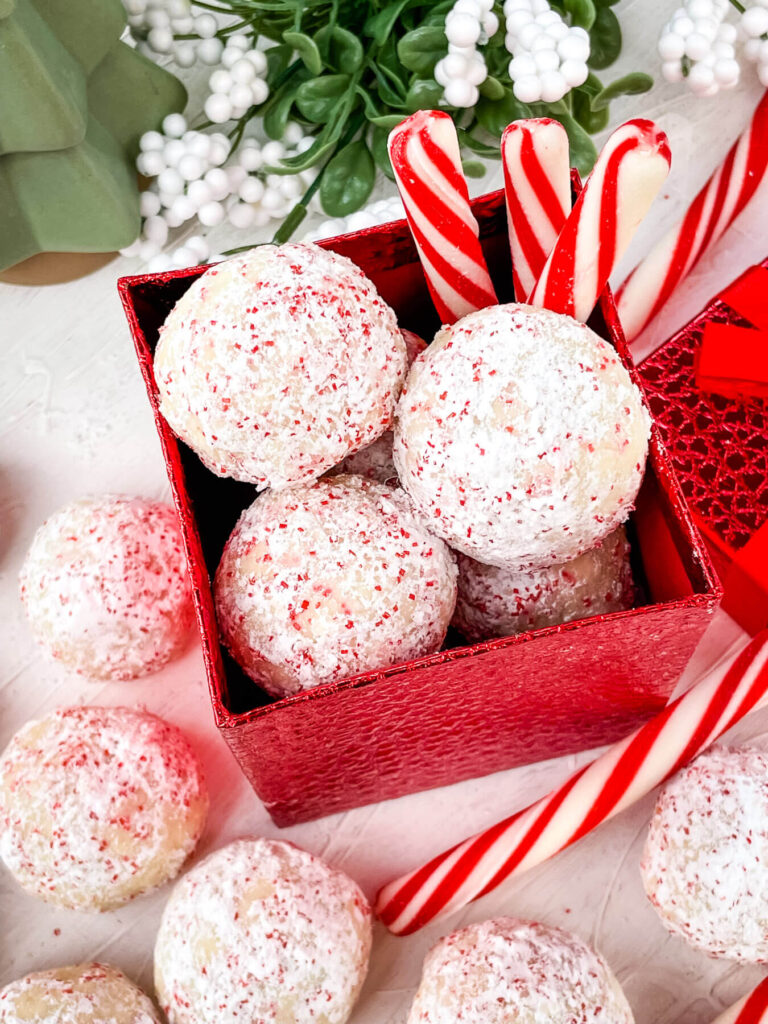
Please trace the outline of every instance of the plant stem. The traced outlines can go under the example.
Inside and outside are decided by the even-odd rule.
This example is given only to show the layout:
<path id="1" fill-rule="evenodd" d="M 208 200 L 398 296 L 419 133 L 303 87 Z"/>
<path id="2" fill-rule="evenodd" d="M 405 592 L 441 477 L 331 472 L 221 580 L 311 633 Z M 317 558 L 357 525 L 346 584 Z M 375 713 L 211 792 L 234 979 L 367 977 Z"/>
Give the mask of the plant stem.
<path id="1" fill-rule="evenodd" d="M 736 9 L 738 11 L 743 14 L 746 10 L 746 7 L 738 0 L 730 0 L 730 2 Z"/>

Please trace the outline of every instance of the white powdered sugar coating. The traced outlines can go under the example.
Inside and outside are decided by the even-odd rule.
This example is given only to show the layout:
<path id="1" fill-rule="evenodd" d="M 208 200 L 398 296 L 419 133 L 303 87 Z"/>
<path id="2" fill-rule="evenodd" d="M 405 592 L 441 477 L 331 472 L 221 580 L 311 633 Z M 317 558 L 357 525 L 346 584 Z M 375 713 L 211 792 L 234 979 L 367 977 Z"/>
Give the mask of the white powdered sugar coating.
<path id="1" fill-rule="evenodd" d="M 512 1024 L 613 1024 L 633 1024 L 632 1013 L 617 981 L 603 959 L 578 937 L 564 930 L 510 918 L 499 918 L 464 928 L 441 939 L 426 957 L 420 985 L 411 1007 L 407 1024 Z"/>
<path id="2" fill-rule="evenodd" d="M 714 747 L 701 755 L 667 784 L 658 797 L 642 856 L 641 870 L 645 891 L 668 930 L 709 955 L 753 963 L 768 963 L 768 755 L 753 747 L 736 748 Z"/>
<path id="3" fill-rule="evenodd" d="M 369 479 L 393 486 L 398 486 L 398 479 L 393 457 L 394 433 L 389 429 L 371 444 L 344 459 L 329 475 L 337 475 L 342 473 L 359 475 Z M 403 329 L 401 332 L 406 344 L 409 367 L 426 348 L 426 342 L 413 332 Z"/>
<path id="4" fill-rule="evenodd" d="M 628 517 L 643 478 L 651 421 L 638 390 L 614 349 L 583 324 L 560 314 L 515 303 L 484 308 L 443 329 L 411 369 L 396 412 L 394 458 L 400 480 L 429 528 L 461 552 L 488 564 L 523 570 L 565 562 L 592 548 Z"/>
<path id="5" fill-rule="evenodd" d="M 156 671 L 180 653 L 186 645 L 194 615 L 191 586 L 187 574 L 180 530 L 174 509 L 162 503 L 143 499 L 110 495 L 78 501 L 59 509 L 38 529 L 20 573 L 20 594 L 35 639 L 54 659 L 85 676 L 101 679 L 130 679 Z"/>
<path id="6" fill-rule="evenodd" d="M 372 939 L 372 912 L 360 889 L 351 879 L 314 856 L 285 842 L 246 838 L 218 850 L 192 869 L 176 886 L 164 912 L 155 947 L 155 985 L 161 1005 L 171 1024 L 241 1024 L 248 1021 L 268 1024 L 342 1024 L 350 1014 L 366 975 Z"/>
<path id="7" fill-rule="evenodd" d="M 0 991 L 0 1024 L 161 1024 L 161 1018 L 150 998 L 118 969 L 109 965 L 94 962 L 41 971 L 30 974 L 11 983 Z"/>
<path id="8" fill-rule="evenodd" d="M 491 566 L 474 560 L 463 554 L 458 555 L 458 595 L 453 624 L 469 640 L 476 642 L 631 608 L 635 593 L 629 556 L 630 549 L 624 528 L 619 527 L 598 546 L 567 563 L 526 571 L 519 571 Z"/>
<path id="9" fill-rule="evenodd" d="M 279 488 L 317 478 L 349 454 L 372 442 L 392 425 L 395 404 L 406 374 L 406 349 L 393 312 L 364 273 L 348 259 L 306 242 L 262 247 L 208 269 L 178 301 L 162 328 L 154 365 L 162 412 L 173 430 L 213 472 L 264 487 Z"/>
<path id="10" fill-rule="evenodd" d="M 196 845 L 205 823 L 209 801 L 200 763 L 183 735 L 173 726 L 151 714 L 126 708 L 75 707 L 55 710 L 43 718 L 27 723 L 13 738 L 0 758 L 0 858 L 24 890 L 56 905 L 78 910 L 110 910 L 174 877 Z"/>
<path id="11" fill-rule="evenodd" d="M 359 477 L 341 475 L 278 492 L 268 491 L 244 511 L 227 543 L 216 574 L 214 587 L 218 622 L 225 643 L 243 669 L 270 692 L 278 696 L 427 655 L 441 648 L 455 604 L 457 569 L 450 548 L 423 528 L 405 492 Z"/>

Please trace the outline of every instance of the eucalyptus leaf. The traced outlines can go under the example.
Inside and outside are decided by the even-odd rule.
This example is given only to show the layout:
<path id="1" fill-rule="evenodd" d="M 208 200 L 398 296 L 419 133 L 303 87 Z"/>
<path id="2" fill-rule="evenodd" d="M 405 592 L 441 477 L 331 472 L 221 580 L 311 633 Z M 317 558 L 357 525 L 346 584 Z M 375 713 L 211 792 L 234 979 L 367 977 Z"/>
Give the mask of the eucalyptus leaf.
<path id="1" fill-rule="evenodd" d="M 406 108 L 410 113 L 420 109 L 431 109 L 437 107 L 443 94 L 443 88 L 432 79 L 416 79 L 406 94 L 405 103 Z"/>
<path id="2" fill-rule="evenodd" d="M 388 139 L 389 131 L 382 127 L 374 126 L 371 135 L 370 148 L 376 164 L 383 174 L 391 180 L 395 180 L 395 176 L 392 167 L 388 151 Z"/>
<path id="3" fill-rule="evenodd" d="M 479 89 L 480 94 L 491 101 L 497 101 L 503 99 L 505 94 L 505 89 L 501 82 L 492 75 L 488 75 L 484 81 L 480 84 Z"/>
<path id="4" fill-rule="evenodd" d="M 318 31 L 315 36 L 315 41 L 326 62 L 332 69 L 346 73 L 352 73 L 358 70 L 363 63 L 364 53 L 362 44 L 356 35 L 339 25 L 327 25 Z"/>
<path id="5" fill-rule="evenodd" d="M 583 176 L 590 172 L 597 156 L 597 150 L 592 140 L 579 123 L 571 115 L 563 115 L 558 118 L 565 128 L 569 138 L 570 156 L 570 162 L 579 172 Z"/>
<path id="6" fill-rule="evenodd" d="M 324 169 L 320 191 L 320 199 L 324 210 L 329 216 L 336 217 L 345 216 L 359 209 L 369 197 L 373 188 L 375 179 L 375 166 L 373 158 L 364 140 L 358 140 L 351 143 L 335 154 Z"/>
<path id="7" fill-rule="evenodd" d="M 319 75 L 323 69 L 323 62 L 317 45 L 313 39 L 304 33 L 290 31 L 282 33 L 284 41 L 296 51 L 308 70 L 314 75 Z"/>
<path id="8" fill-rule="evenodd" d="M 400 60 L 404 66 L 422 76 L 431 75 L 439 59 L 447 53 L 447 42 L 444 27 L 426 25 L 415 29 L 403 36 L 397 45 L 397 52 Z"/>
<path id="9" fill-rule="evenodd" d="M 621 50 L 622 42 L 621 28 L 617 16 L 609 7 L 597 7 L 595 22 L 590 31 L 590 42 L 591 50 L 588 62 L 589 67 L 600 70 L 609 66 L 616 60 Z"/>
<path id="10" fill-rule="evenodd" d="M 644 93 L 651 89 L 653 85 L 653 77 L 641 72 L 634 72 L 615 80 L 594 96 L 591 101 L 592 111 L 601 111 L 607 108 L 612 100 L 622 95 L 632 95 Z"/>
<path id="11" fill-rule="evenodd" d="M 596 10 L 593 0 L 565 0 L 565 10 L 570 16 L 572 24 L 583 28 L 589 30 L 592 26 L 596 18 Z"/>
<path id="12" fill-rule="evenodd" d="M 323 75 L 301 84 L 296 95 L 296 105 L 303 116 L 312 123 L 325 123 L 331 116 L 350 86 L 350 75 Z"/>

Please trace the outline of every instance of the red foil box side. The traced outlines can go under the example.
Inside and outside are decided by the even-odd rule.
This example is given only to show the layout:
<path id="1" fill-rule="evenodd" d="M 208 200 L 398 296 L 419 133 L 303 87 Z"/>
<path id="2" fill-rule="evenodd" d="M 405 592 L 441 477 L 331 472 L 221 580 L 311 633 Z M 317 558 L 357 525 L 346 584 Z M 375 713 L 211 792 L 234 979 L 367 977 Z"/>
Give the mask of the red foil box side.
<path id="1" fill-rule="evenodd" d="M 632 522 L 637 576 L 644 582 L 648 603 L 638 608 L 469 647 L 458 645 L 421 660 L 319 687 L 273 702 L 243 674 L 219 643 L 210 582 L 224 544 L 241 510 L 253 500 L 253 487 L 211 475 L 187 447 L 178 442 L 159 413 L 151 359 L 160 326 L 179 296 L 203 271 L 196 269 L 121 279 L 119 287 L 151 402 L 185 539 L 216 725 L 277 824 L 283 826 L 369 803 L 614 741 L 652 715 L 665 703 L 719 601 L 719 587 L 655 429 L 647 473 Z M 321 244 L 351 258 L 373 279 L 384 299 L 395 308 L 401 324 L 429 339 L 438 325 L 406 223 L 401 221 L 325 241 Z M 485 254 L 501 301 L 512 295 L 503 192 L 496 192 L 473 202 Z M 626 364 L 630 362 L 611 296 L 606 291 L 591 325 L 615 344 Z"/>

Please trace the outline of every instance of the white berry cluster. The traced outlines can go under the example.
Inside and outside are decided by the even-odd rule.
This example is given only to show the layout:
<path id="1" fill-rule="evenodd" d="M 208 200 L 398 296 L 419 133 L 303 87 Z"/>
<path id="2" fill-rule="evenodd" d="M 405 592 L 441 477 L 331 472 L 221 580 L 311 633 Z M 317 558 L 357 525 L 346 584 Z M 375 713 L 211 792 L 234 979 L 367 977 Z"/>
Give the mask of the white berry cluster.
<path id="1" fill-rule="evenodd" d="M 498 19 L 492 9 L 494 0 L 457 0 L 446 16 L 445 30 L 449 53 L 436 64 L 434 72 L 435 81 L 444 88 L 443 100 L 447 106 L 462 108 L 472 107 L 478 102 L 479 96 L 478 88 L 486 78 L 488 73 L 484 58 L 476 46 L 486 44 L 498 29 Z"/>
<path id="2" fill-rule="evenodd" d="M 304 235 L 304 239 L 312 241 L 360 230 L 404 218 L 405 212 L 400 196 L 396 195 L 388 198 L 379 200 L 345 217 L 328 219 L 318 225 L 315 230 Z"/>
<path id="3" fill-rule="evenodd" d="M 756 0 L 755 4 L 744 11 L 741 17 L 739 26 L 741 33 L 745 40 L 744 53 L 747 59 L 756 64 L 758 78 L 763 86 L 768 86 L 768 0 Z"/>
<path id="4" fill-rule="evenodd" d="M 503 7 L 506 21 L 506 33 L 505 46 L 512 55 L 509 71 L 515 97 L 522 103 L 556 102 L 564 97 L 570 90 L 583 84 L 588 76 L 587 60 L 590 54 L 589 34 L 581 27 L 568 25 L 546 0 L 505 0 Z"/>
<path id="5" fill-rule="evenodd" d="M 270 94 L 266 80 L 267 60 L 263 51 L 252 47 L 247 36 L 238 34 L 228 38 L 221 57 L 222 67 L 212 73 L 208 82 L 210 93 L 204 105 L 204 113 L 212 123 L 219 124 L 242 117 L 252 106 L 262 104 Z"/>
<path id="6" fill-rule="evenodd" d="M 192 14 L 190 0 L 123 0 L 131 33 L 138 42 L 138 49 L 146 55 L 152 57 L 169 55 L 181 67 L 190 68 L 198 61 L 211 66 L 218 65 L 225 46 L 217 36 L 218 24 L 213 14 L 208 13 Z M 176 38 L 195 35 L 195 39 Z"/>
<path id="7" fill-rule="evenodd" d="M 162 132 L 150 131 L 141 136 L 137 166 L 140 173 L 155 180 L 141 196 L 142 234 L 123 254 L 143 258 L 152 272 L 204 262 L 209 256 L 208 244 L 197 236 L 169 254 L 160 253 L 169 240 L 169 231 L 195 218 L 205 228 L 213 228 L 226 221 L 236 228 L 265 226 L 272 218 L 284 218 L 315 177 L 314 169 L 294 175 L 264 174 L 263 168 L 277 165 L 284 157 L 305 151 L 313 142 L 296 123 L 288 123 L 282 142 L 271 141 L 261 144 L 254 138 L 245 138 L 230 162 L 231 143 L 224 134 L 190 130 L 182 114 L 170 114 L 163 120 Z"/>
<path id="8" fill-rule="evenodd" d="M 686 0 L 675 12 L 664 27 L 658 43 L 658 51 L 662 61 L 662 74 L 667 81 L 678 82 L 685 80 L 693 94 L 712 97 L 722 89 L 733 88 L 740 80 L 740 66 L 737 60 L 734 46 L 737 36 L 737 27 L 723 21 L 730 8 L 728 0 Z"/>

